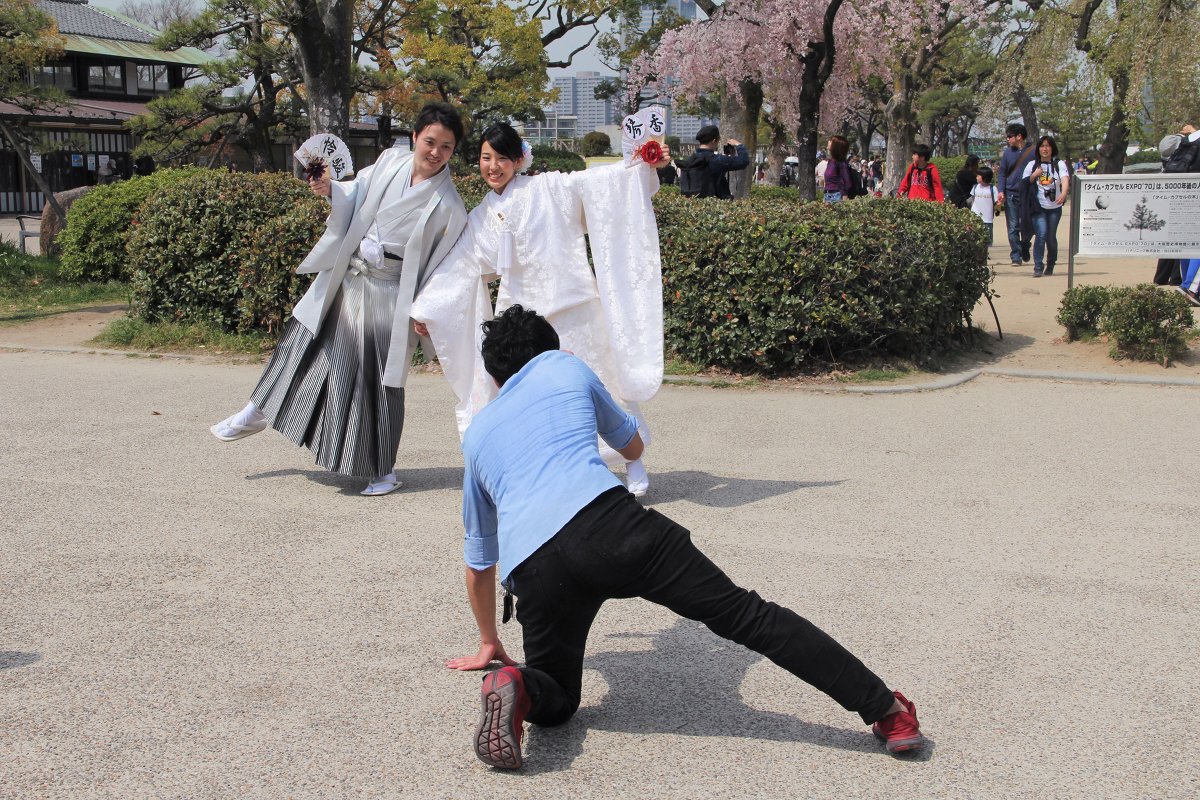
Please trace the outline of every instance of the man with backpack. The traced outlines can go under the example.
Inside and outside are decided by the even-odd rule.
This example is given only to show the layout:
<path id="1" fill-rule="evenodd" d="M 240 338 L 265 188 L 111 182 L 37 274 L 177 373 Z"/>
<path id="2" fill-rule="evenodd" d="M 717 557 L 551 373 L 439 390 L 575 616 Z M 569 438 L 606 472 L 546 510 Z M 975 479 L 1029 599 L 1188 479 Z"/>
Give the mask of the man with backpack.
<path id="1" fill-rule="evenodd" d="M 746 168 L 749 164 L 749 157 L 744 145 L 733 139 L 728 140 L 728 144 L 734 147 L 734 155 L 725 155 L 715 152 L 721 136 L 717 126 L 709 125 L 701 128 L 695 137 L 698 144 L 697 151 L 681 165 L 680 187 L 681 193 L 688 196 L 731 198 L 727 188 L 724 192 L 720 192 L 721 178 L 730 172 Z"/>
<path id="2" fill-rule="evenodd" d="M 1161 140 L 1159 147 L 1164 173 L 1200 173 L 1200 132 L 1193 126 L 1189 124 L 1183 126 L 1178 134 L 1170 134 Z M 1181 259 L 1163 258 L 1158 260 L 1156 271 L 1153 281 L 1156 285 L 1180 286 L 1184 281 L 1183 269 Z"/>

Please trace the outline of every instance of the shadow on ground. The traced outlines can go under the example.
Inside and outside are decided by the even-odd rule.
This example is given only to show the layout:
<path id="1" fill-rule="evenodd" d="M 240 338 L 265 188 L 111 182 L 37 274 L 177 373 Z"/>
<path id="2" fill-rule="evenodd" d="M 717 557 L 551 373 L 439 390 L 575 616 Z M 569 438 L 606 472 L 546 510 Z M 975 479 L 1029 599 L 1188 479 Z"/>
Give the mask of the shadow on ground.
<path id="1" fill-rule="evenodd" d="M 650 646 L 646 651 L 588 653 L 584 669 L 599 672 L 609 689 L 598 705 L 582 708 L 567 724 L 549 729 L 530 725 L 524 752 L 529 760 L 524 772 L 533 774 L 566 770 L 581 753 L 589 730 L 607 731 L 648 736 L 655 734 L 684 735 L 710 737 L 723 736 L 820 746 L 890 757 L 858 717 L 848 711 L 844 728 L 808 722 L 788 714 L 752 708 L 741 701 L 740 688 L 748 670 L 764 657 L 717 636 L 699 623 L 682 619 L 668 629 L 650 634 L 626 634 L 616 638 L 645 640 Z M 904 760 L 930 761 L 935 745 L 931 739 L 924 751 L 908 756 Z M 796 692 L 818 692 L 796 679 Z M 593 643 L 603 647 L 604 639 Z"/>
<path id="2" fill-rule="evenodd" d="M 4 670 L 28 666 L 41 660 L 40 654 L 36 653 L 9 651 L 0 651 L 0 670 Z"/>
<path id="3" fill-rule="evenodd" d="M 721 477 L 698 471 L 672 471 L 668 472 L 651 472 L 651 488 L 646 500 L 647 505 L 687 500 L 704 506 L 730 508 L 785 494 L 799 489 L 835 486 L 841 484 L 842 480 L 805 482 L 762 480 Z"/>
<path id="4" fill-rule="evenodd" d="M 423 467 L 410 470 L 395 470 L 402 485 L 394 494 L 399 495 L 407 492 L 426 491 L 446 489 L 461 489 L 463 478 L 463 467 Z M 318 469 L 308 470 L 291 468 L 247 475 L 245 479 L 251 481 L 301 476 L 321 485 L 337 489 L 344 495 L 359 495 L 368 482 L 367 478 L 350 477 Z"/>
<path id="5" fill-rule="evenodd" d="M 114 304 L 101 306 L 69 306 L 64 308 L 45 310 L 23 310 L 0 315 L 0 322 L 20 322 L 48 318 L 70 314 L 107 314 L 127 309 L 128 304 Z"/>

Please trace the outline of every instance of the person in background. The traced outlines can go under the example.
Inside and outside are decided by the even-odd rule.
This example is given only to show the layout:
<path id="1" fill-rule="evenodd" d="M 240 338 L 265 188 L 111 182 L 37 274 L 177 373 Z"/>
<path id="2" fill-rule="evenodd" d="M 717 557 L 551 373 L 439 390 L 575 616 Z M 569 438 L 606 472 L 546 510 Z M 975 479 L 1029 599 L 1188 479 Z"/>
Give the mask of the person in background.
<path id="1" fill-rule="evenodd" d="M 1042 136 L 1037 143 L 1037 160 L 1029 162 L 1024 168 L 1023 179 L 1028 183 L 1029 191 L 1036 192 L 1037 206 L 1032 212 L 1032 220 L 1035 238 L 1033 249 L 1034 268 L 1033 277 L 1052 276 L 1057 257 L 1057 230 L 1062 214 L 1062 207 L 1066 200 L 1069 188 L 1069 175 L 1065 162 L 1058 159 L 1058 151 L 1055 139 L 1051 136 Z"/>
<path id="2" fill-rule="evenodd" d="M 912 160 L 897 191 L 898 196 L 934 202 L 944 202 L 943 186 L 936 166 L 928 162 L 932 151 L 927 144 L 916 144 L 912 151 Z"/>
<path id="3" fill-rule="evenodd" d="M 979 162 L 978 156 L 968 155 L 963 167 L 956 173 L 954 183 L 946 198 L 956 207 L 965 209 L 971 206 L 972 200 L 972 193 L 977 183 L 977 173 Z"/>
<path id="4" fill-rule="evenodd" d="M 1021 123 L 1011 123 L 1006 128 L 1007 145 L 1002 156 L 999 171 L 1000 203 L 1004 206 L 1012 266 L 1019 266 L 1030 260 L 1030 246 L 1033 235 L 1031 216 L 1037 203 L 1026 180 L 1022 178 L 1024 167 L 1036 159 L 1034 144 L 1026 144 L 1027 130 Z"/>
<path id="5" fill-rule="evenodd" d="M 976 184 L 972 187 L 971 196 L 971 211 L 981 218 L 988 231 L 988 245 L 990 249 L 993 239 L 993 228 L 995 209 L 998 200 L 995 188 L 992 184 L 994 173 L 989 167 L 980 167 L 976 174 Z"/>
<path id="6" fill-rule="evenodd" d="M 851 186 L 850 168 L 847 159 L 849 151 L 849 144 L 847 139 L 839 135 L 834 135 L 828 142 L 829 156 L 824 174 L 824 192 L 823 197 L 825 203 L 836 203 L 848 198 Z"/>
<path id="7" fill-rule="evenodd" d="M 737 140 L 729 139 L 726 146 L 733 149 L 732 155 L 718 154 L 716 150 L 720 141 L 720 129 L 716 126 L 708 125 L 701 128 L 696 134 L 697 150 L 690 158 L 681 165 L 682 170 L 695 170 L 700 172 L 700 186 L 699 197 L 717 197 L 721 199 L 730 199 L 731 195 L 729 191 L 727 173 L 746 168 L 750 162 L 745 146 Z M 724 193 L 721 192 L 721 180 L 724 176 Z"/>

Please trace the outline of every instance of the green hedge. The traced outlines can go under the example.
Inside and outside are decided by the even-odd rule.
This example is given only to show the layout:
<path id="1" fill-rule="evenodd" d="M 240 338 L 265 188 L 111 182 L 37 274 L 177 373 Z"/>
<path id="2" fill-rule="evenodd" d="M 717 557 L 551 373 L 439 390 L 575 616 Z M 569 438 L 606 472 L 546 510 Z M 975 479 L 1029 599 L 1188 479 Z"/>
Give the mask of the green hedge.
<path id="1" fill-rule="evenodd" d="M 491 189 L 477 171 L 473 174 L 453 177 L 453 183 L 468 212 L 481 203 L 484 198 Z"/>
<path id="2" fill-rule="evenodd" d="M 1182 294 L 1147 284 L 1112 290 L 1100 318 L 1100 330 L 1110 341 L 1110 357 L 1115 359 L 1128 358 L 1138 360 L 1159 362 L 1165 367 L 1186 351 L 1189 333 L 1194 324 L 1191 307 Z"/>
<path id="3" fill-rule="evenodd" d="M 986 231 L 975 215 L 943 204 L 872 198 L 832 205 L 753 198 L 739 202 L 695 199 L 661 191 L 655 198 L 663 262 L 666 350 L 697 364 L 773 374 L 882 355 L 900 355 L 921 361 L 950 345 L 969 326 L 972 310 L 990 285 Z"/>
<path id="4" fill-rule="evenodd" d="M 1110 298 L 1112 288 L 1103 286 L 1077 286 L 1064 293 L 1056 319 L 1066 329 L 1066 341 L 1075 341 L 1085 335 L 1093 336 L 1099 333 L 1100 320 L 1104 309 Z"/>
<path id="5" fill-rule="evenodd" d="M 196 166 L 176 169 L 162 169 L 151 174 L 95 187 L 75 202 L 68 213 L 66 229 L 58 236 L 57 245 L 61 249 L 62 277 L 72 280 L 85 281 L 128 280 L 126 245 L 135 212 L 153 192 L 204 170 Z"/>
<path id="6" fill-rule="evenodd" d="M 947 184 L 953 182 L 958 171 L 962 169 L 966 162 L 967 157 L 963 155 L 958 156 L 942 157 L 938 157 L 930 159 L 931 163 L 935 165 L 942 180 L 944 190 Z"/>
<path id="7" fill-rule="evenodd" d="M 246 174 L 205 171 L 171 184 L 152 196 L 138 212 L 128 246 L 132 280 L 131 315 L 150 322 L 210 323 L 225 331 L 243 333 L 253 330 L 279 331 L 296 299 L 302 294 L 312 276 L 296 276 L 294 270 L 323 232 L 329 203 L 313 195 L 303 182 L 281 173 Z"/>
<path id="8" fill-rule="evenodd" d="M 532 148 L 535 168 L 544 171 L 574 172 L 586 169 L 586 162 L 581 156 L 575 153 L 544 145 L 539 145 Z"/>
<path id="9" fill-rule="evenodd" d="M 1066 329 L 1068 342 L 1080 338 L 1082 334 L 1103 334 L 1110 342 L 1110 357 L 1160 362 L 1165 367 L 1185 352 L 1195 323 L 1190 305 L 1182 294 L 1146 284 L 1130 287 L 1083 286 L 1072 288 L 1064 294 L 1056 320 Z"/>

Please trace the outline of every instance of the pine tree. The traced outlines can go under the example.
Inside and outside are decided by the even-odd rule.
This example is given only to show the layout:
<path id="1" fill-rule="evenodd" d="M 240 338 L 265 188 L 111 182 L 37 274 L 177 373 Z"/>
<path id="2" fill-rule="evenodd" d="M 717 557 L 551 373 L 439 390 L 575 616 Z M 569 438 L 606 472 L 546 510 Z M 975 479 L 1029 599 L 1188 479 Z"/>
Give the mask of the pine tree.
<path id="1" fill-rule="evenodd" d="M 1125 224 L 1125 228 L 1131 230 L 1135 229 L 1139 230 L 1139 242 L 1143 237 L 1142 231 L 1157 231 L 1163 228 L 1166 223 L 1160 218 L 1147 206 L 1145 196 L 1136 206 L 1130 223 Z"/>

